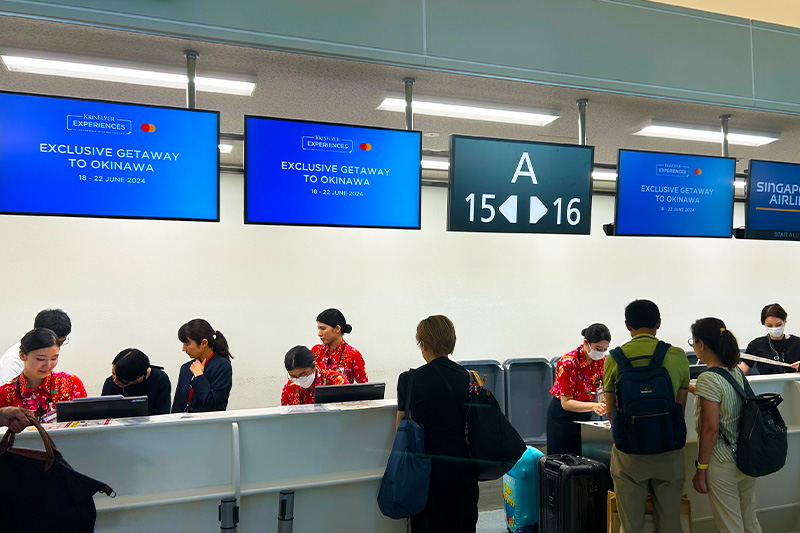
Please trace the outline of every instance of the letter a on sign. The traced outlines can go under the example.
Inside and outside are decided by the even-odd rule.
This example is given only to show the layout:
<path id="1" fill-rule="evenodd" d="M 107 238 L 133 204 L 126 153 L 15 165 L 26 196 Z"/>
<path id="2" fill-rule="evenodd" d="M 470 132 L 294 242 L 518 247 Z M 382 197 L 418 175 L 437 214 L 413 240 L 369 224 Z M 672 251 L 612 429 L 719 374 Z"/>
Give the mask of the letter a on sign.
<path id="1" fill-rule="evenodd" d="M 522 176 L 526 177 L 530 177 L 534 186 L 538 184 L 534 170 L 533 170 L 529 155 L 527 152 L 523 152 L 514 175 L 510 183 L 516 183 L 518 177 Z M 523 164 L 527 169 L 528 170 L 523 170 Z"/>

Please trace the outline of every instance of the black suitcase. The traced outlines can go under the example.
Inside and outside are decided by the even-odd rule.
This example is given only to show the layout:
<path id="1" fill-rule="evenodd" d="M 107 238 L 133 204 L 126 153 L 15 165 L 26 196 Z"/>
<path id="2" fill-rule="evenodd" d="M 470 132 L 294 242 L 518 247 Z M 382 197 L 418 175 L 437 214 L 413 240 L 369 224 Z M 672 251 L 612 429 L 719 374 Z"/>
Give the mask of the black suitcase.
<path id="1" fill-rule="evenodd" d="M 606 529 L 607 494 L 612 488 L 612 483 L 608 468 L 603 463 L 571 454 L 542 456 L 539 460 L 540 533 L 604 533 Z"/>

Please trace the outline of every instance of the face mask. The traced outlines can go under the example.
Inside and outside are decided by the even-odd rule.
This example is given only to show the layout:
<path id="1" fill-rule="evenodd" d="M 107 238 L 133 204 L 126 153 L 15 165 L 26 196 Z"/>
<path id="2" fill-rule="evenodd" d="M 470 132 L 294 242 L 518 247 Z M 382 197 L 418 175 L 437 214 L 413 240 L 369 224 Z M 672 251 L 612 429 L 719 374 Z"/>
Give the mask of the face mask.
<path id="1" fill-rule="evenodd" d="M 770 336 L 774 338 L 778 338 L 782 337 L 784 330 L 785 326 L 782 326 L 773 328 L 767 327 L 766 329 Z"/>
<path id="2" fill-rule="evenodd" d="M 605 356 L 606 352 L 604 351 L 599 351 L 591 349 L 591 346 L 589 346 L 588 355 L 591 359 L 596 361 L 597 360 L 601 359 Z"/>
<path id="3" fill-rule="evenodd" d="M 309 388 L 313 383 L 316 377 L 315 372 L 313 372 L 306 376 L 298 378 L 290 378 L 293 384 L 305 389 Z"/>

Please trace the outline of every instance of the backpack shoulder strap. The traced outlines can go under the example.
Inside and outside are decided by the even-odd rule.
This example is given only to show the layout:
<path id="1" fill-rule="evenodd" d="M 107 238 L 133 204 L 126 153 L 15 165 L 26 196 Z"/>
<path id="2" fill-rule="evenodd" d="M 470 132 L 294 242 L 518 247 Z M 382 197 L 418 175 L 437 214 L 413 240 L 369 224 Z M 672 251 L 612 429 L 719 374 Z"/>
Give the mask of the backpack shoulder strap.
<path id="1" fill-rule="evenodd" d="M 411 413 L 411 409 L 413 409 L 412 394 L 413 396 L 413 384 L 414 370 L 410 369 L 408 372 L 408 377 L 407 386 L 405 407 L 404 412 L 404 418 L 414 418 Z"/>
<path id="2" fill-rule="evenodd" d="M 612 357 L 617 364 L 620 369 L 626 368 L 632 368 L 632 364 L 624 354 L 621 347 L 616 347 L 609 352 Z"/>
<path id="3" fill-rule="evenodd" d="M 659 340 L 657 344 L 649 364 L 649 366 L 654 367 L 658 367 L 663 366 L 663 362 L 668 351 L 671 345 L 663 341 Z"/>
<path id="4" fill-rule="evenodd" d="M 723 369 L 718 367 L 713 367 L 706 370 L 715 373 L 721 376 L 730 383 L 733 388 L 742 399 L 747 400 L 748 394 L 738 383 L 730 373 Z M 748 383 L 746 388 L 750 389 L 750 393 L 753 393 Z"/>

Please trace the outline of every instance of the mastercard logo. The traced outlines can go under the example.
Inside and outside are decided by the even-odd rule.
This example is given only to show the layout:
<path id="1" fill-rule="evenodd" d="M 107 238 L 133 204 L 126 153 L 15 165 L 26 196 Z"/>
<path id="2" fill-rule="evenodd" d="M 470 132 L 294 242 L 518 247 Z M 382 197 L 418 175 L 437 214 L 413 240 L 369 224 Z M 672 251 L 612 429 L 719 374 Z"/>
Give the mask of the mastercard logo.
<path id="1" fill-rule="evenodd" d="M 151 133 L 155 131 L 156 129 L 155 125 L 151 124 L 142 124 L 140 129 L 144 132 L 148 132 Z"/>
<path id="2" fill-rule="evenodd" d="M 363 151 L 370 151 L 372 148 L 371 144 L 365 143 L 361 143 L 360 145 L 360 149 Z"/>
<path id="3" fill-rule="evenodd" d="M 695 176 L 696 175 L 700 175 L 702 174 L 702 170 L 698 168 L 697 167 L 694 171 Z"/>

